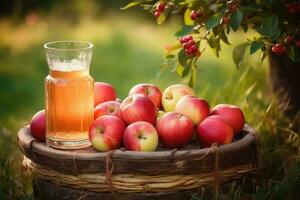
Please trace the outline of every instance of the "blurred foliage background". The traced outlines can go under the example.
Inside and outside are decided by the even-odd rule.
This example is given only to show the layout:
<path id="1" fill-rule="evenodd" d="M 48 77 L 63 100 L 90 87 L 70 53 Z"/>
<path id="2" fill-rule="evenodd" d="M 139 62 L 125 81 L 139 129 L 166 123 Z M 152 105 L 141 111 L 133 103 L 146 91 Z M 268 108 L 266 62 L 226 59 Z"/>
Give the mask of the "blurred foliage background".
<path id="1" fill-rule="evenodd" d="M 141 82 L 150 82 L 156 84 L 163 90 L 166 86 L 179 82 L 186 82 L 177 77 L 176 73 L 169 69 L 165 70 L 161 76 L 157 76 L 158 68 L 163 60 L 166 47 L 177 42 L 172 34 L 179 28 L 181 19 L 174 17 L 162 26 L 157 26 L 151 16 L 137 9 L 133 9 L 129 11 L 123 11 L 119 9 L 130 1 L 124 0 L 99 1 L 95 0 L 46 0 L 42 1 L 30 0 L 1 0 L 0 5 L 0 199 L 32 199 L 31 180 L 23 174 L 21 164 L 22 156 L 18 148 L 16 137 L 18 129 L 28 123 L 33 115 L 44 107 L 44 89 L 43 83 L 48 71 L 43 49 L 43 44 L 49 41 L 60 40 L 82 40 L 94 43 L 93 57 L 91 67 L 91 74 L 96 81 L 108 82 L 114 85 L 120 98 L 124 98 L 132 86 Z M 257 129 L 262 143 L 262 154 L 264 161 L 264 175 L 260 177 L 259 186 L 250 195 L 258 199 L 278 199 L 299 197 L 296 191 L 300 179 L 299 150 L 300 143 L 299 134 L 289 129 L 291 121 L 283 116 L 284 105 L 279 105 L 275 97 L 271 94 L 268 77 L 268 62 L 261 63 L 259 54 L 246 58 L 241 69 L 236 69 L 231 57 L 232 53 L 232 46 L 222 44 L 221 57 L 217 59 L 209 49 L 203 53 L 199 62 L 200 68 L 197 79 L 195 89 L 198 95 L 208 100 L 212 106 L 219 103 L 231 103 L 240 106 L 245 112 L 247 121 Z M 230 42 L 235 45 L 244 40 L 246 36 L 237 32 L 231 35 Z M 240 186 L 236 186 L 233 191 L 236 199 L 246 192 Z M 225 193 L 224 198 L 232 199 L 232 194 Z"/>

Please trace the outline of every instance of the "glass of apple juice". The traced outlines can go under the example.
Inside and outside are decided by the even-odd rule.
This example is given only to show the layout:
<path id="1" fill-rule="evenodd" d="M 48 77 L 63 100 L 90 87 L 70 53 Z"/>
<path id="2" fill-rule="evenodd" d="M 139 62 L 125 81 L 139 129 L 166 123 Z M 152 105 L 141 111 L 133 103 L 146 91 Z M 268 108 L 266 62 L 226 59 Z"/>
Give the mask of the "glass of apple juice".
<path id="1" fill-rule="evenodd" d="M 46 143 L 54 148 L 63 149 L 76 149 L 86 147 L 90 145 L 88 138 L 88 131 L 93 119 L 94 97 L 94 80 L 89 74 L 89 68 L 91 60 L 93 44 L 88 42 L 74 41 L 57 41 L 44 44 L 49 71 L 49 75 L 45 79 L 45 100 L 46 122 Z"/>

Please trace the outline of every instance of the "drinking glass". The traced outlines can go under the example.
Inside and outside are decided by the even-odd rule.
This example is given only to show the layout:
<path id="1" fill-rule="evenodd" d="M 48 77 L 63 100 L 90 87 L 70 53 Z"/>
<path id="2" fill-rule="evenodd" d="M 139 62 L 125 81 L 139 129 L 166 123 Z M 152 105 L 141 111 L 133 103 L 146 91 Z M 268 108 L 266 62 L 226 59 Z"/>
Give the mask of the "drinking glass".
<path id="1" fill-rule="evenodd" d="M 86 147 L 90 145 L 88 138 L 88 131 L 93 119 L 94 97 L 94 79 L 89 75 L 89 70 L 92 54 L 93 44 L 88 42 L 74 41 L 55 41 L 44 44 L 46 55 L 46 57 L 49 68 L 49 74 L 45 79 L 45 100 L 46 122 L 46 143 L 54 148 L 65 149 L 76 149 Z"/>

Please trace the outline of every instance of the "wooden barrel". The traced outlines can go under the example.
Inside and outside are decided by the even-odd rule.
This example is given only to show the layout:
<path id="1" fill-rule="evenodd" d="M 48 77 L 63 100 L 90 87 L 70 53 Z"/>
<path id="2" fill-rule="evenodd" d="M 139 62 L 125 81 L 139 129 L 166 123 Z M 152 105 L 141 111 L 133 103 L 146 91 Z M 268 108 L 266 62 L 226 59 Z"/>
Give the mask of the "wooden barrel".
<path id="1" fill-rule="evenodd" d="M 189 199 L 191 194 L 200 188 L 211 185 L 217 186 L 224 183 L 239 179 L 250 173 L 255 171 L 259 166 L 258 143 L 256 135 L 254 131 L 249 125 L 245 125 L 242 133 L 230 144 L 205 148 L 200 148 L 200 144 L 196 142 L 192 143 L 181 149 L 165 149 L 160 146 L 156 152 L 140 152 L 126 151 L 122 149 L 108 152 L 97 152 L 91 147 L 78 150 L 60 150 L 51 148 L 44 143 L 40 143 L 31 136 L 28 127 L 24 127 L 19 131 L 18 136 L 19 145 L 24 155 L 24 166 L 31 171 L 34 177 L 33 184 L 35 195 L 37 199 L 143 199 Z"/>

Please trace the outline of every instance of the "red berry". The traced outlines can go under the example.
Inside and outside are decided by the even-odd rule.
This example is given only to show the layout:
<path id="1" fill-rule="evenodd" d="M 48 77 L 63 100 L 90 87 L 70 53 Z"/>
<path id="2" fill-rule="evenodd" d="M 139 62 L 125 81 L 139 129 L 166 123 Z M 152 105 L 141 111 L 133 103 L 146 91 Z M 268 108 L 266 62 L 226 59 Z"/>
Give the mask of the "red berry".
<path id="1" fill-rule="evenodd" d="M 186 42 L 187 42 L 194 39 L 193 38 L 191 35 L 187 35 L 189 36 L 186 36 Z"/>
<path id="2" fill-rule="evenodd" d="M 191 46 L 191 45 L 195 45 L 195 41 L 194 40 L 190 40 L 186 43 Z"/>
<path id="3" fill-rule="evenodd" d="M 298 3 L 294 2 L 296 3 L 286 4 L 287 9 L 290 14 L 295 14 L 295 13 L 300 11 L 300 3 Z"/>
<path id="4" fill-rule="evenodd" d="M 180 39 L 180 43 L 183 43 L 181 44 L 185 43 L 185 37 L 181 37 Z"/>
<path id="5" fill-rule="evenodd" d="M 222 20 L 222 24 L 226 25 L 227 24 L 229 23 L 229 17 L 225 15 L 226 16 L 223 16 Z"/>
<path id="6" fill-rule="evenodd" d="M 181 40 L 182 42 L 180 43 L 184 43 L 188 42 L 187 36 L 183 37 Z"/>
<path id="7" fill-rule="evenodd" d="M 189 49 L 190 47 L 191 46 L 187 43 L 184 43 L 183 47 L 186 49 Z"/>
<path id="8" fill-rule="evenodd" d="M 192 55 L 194 52 L 194 50 L 192 48 L 188 48 L 187 50 L 186 48 L 186 52 L 188 55 Z"/>
<path id="9" fill-rule="evenodd" d="M 192 45 L 190 48 L 193 53 L 196 53 L 198 51 L 198 47 L 196 45 Z"/>
<path id="10" fill-rule="evenodd" d="M 165 8 L 165 4 L 163 3 L 158 3 L 156 9 L 156 11 L 163 12 L 164 12 Z"/>
<path id="11" fill-rule="evenodd" d="M 279 43 L 278 43 L 274 46 L 273 46 L 271 50 L 273 51 L 271 52 L 278 54 L 276 55 L 281 55 L 286 52 L 286 47 Z"/>
<path id="12" fill-rule="evenodd" d="M 278 47 L 277 46 L 273 46 L 271 50 L 272 50 L 273 53 L 277 53 L 278 49 Z"/>
<path id="13" fill-rule="evenodd" d="M 289 8 L 288 11 L 290 14 L 295 14 L 296 13 L 296 9 L 294 8 Z"/>
<path id="14" fill-rule="evenodd" d="M 192 10 L 190 16 L 190 17 L 192 20 L 196 20 L 199 16 L 197 11 L 196 10 Z"/>
<path id="15" fill-rule="evenodd" d="M 154 14 L 154 15 L 156 18 L 160 17 L 161 13 L 158 11 L 157 10 Z"/>
<path id="16" fill-rule="evenodd" d="M 296 40 L 295 42 L 296 46 L 300 48 L 300 40 Z"/>
<path id="17" fill-rule="evenodd" d="M 291 38 L 293 37 L 289 35 L 285 37 L 284 42 L 288 44 L 291 43 L 293 38 Z"/>

